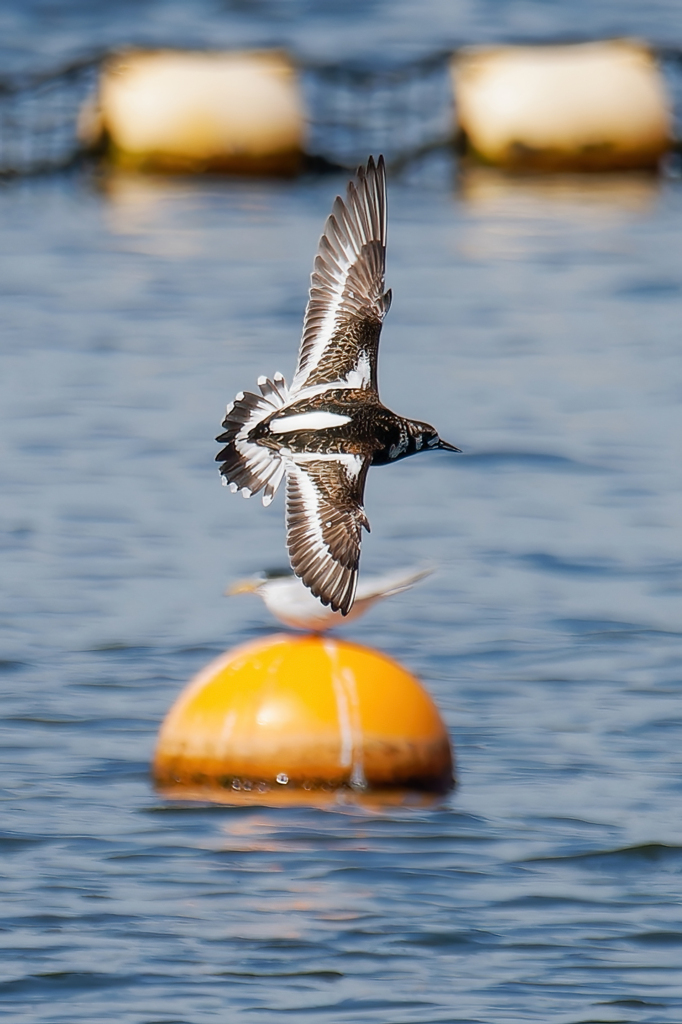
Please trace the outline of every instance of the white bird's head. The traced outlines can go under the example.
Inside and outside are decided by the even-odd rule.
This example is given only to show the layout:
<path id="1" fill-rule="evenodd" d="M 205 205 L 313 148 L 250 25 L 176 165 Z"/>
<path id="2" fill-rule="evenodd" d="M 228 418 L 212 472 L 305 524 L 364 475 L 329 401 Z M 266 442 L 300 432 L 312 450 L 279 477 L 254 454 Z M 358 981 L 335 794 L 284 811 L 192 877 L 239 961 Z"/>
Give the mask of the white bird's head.
<path id="1" fill-rule="evenodd" d="M 241 594 L 255 594 L 262 596 L 270 583 L 276 580 L 290 580 L 295 579 L 289 569 L 275 569 L 271 570 L 265 570 L 258 573 L 251 577 L 247 577 L 236 581 L 227 588 L 223 593 L 227 596 L 231 596 Z"/>

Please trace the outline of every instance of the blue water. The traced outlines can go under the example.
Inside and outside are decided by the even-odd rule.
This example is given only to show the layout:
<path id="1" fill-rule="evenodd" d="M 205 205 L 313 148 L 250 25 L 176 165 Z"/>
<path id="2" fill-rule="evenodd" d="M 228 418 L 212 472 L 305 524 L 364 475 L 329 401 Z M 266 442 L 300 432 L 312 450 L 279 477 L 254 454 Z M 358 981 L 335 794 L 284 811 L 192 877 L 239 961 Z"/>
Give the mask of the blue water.
<path id="1" fill-rule="evenodd" d="M 120 45 L 204 47 L 285 46 L 305 61 L 318 62 L 361 58 L 373 65 L 426 54 L 463 43 L 625 36 L 639 36 L 659 44 L 682 46 L 682 12 L 676 0 L 576 0 L 570 4 L 559 0 L 116 0 L 4 0 L 0 7 L 0 58 L 5 68 L 19 69 L 55 66 L 60 61 Z"/>
<path id="2" fill-rule="evenodd" d="M 154 794 L 147 771 L 160 721 L 190 676 L 224 648 L 276 628 L 255 598 L 221 596 L 231 579 L 284 561 L 282 498 L 267 510 L 221 489 L 212 458 L 224 404 L 264 372 L 292 373 L 314 247 L 341 177 L 305 178 L 292 182 L 178 181 L 84 174 L 5 183 L 0 189 L 0 517 L 1 901 L 0 1011 L 21 1024 L 190 1024 L 303 1020 L 316 1024 L 569 1024 L 682 1021 L 682 362 L 682 183 L 638 177 L 509 181 L 487 171 L 458 176 L 451 158 L 436 154 L 390 179 L 389 283 L 395 295 L 382 340 L 380 382 L 386 404 L 432 423 L 466 455 L 421 457 L 369 474 L 364 570 L 436 562 L 437 574 L 343 630 L 346 636 L 388 652 L 422 677 L 442 710 L 457 752 L 459 788 L 434 808 L 238 808 L 170 804 Z M 132 16 L 125 5 L 84 13 L 78 5 L 5 5 L 1 17 L 15 25 L 16 54 L 89 46 Z M 431 28 L 412 4 L 398 4 L 392 23 L 379 3 L 351 10 L 349 25 L 382 25 L 375 44 L 401 43 L 409 19 L 424 46 L 443 23 L 470 35 L 492 5 L 429 5 Z M 595 31 L 613 17 L 671 35 L 675 6 L 590 6 Z M 558 32 L 585 7 L 498 4 L 502 32 L 526 19 Z M 274 7 L 206 5 L 214 24 L 264 31 Z M 191 21 L 191 4 L 140 4 L 143 27 Z M 289 4 L 291 36 L 319 33 L 325 7 Z"/>

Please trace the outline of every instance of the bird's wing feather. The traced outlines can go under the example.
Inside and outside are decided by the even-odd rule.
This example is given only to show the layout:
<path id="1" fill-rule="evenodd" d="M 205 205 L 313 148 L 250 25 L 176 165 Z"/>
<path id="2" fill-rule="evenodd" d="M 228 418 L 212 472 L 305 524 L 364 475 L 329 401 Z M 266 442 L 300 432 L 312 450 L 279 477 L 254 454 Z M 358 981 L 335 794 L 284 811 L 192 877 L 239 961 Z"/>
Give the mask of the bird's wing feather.
<path id="1" fill-rule="evenodd" d="M 377 355 L 382 322 L 390 305 L 390 292 L 385 292 L 385 265 L 387 217 L 385 170 L 383 156 L 376 163 L 370 158 L 366 168 L 359 168 L 357 181 L 349 184 L 345 202 L 338 196 L 321 238 L 314 266 L 297 367 L 290 391 L 292 395 L 312 387 L 327 385 L 377 389 Z"/>
<path id="2" fill-rule="evenodd" d="M 322 603 L 347 615 L 354 601 L 360 552 L 362 526 L 369 530 L 369 524 L 362 505 L 365 481 L 371 458 L 354 455 L 310 455 L 292 455 L 286 462 L 287 484 L 287 543 L 293 571 Z"/>

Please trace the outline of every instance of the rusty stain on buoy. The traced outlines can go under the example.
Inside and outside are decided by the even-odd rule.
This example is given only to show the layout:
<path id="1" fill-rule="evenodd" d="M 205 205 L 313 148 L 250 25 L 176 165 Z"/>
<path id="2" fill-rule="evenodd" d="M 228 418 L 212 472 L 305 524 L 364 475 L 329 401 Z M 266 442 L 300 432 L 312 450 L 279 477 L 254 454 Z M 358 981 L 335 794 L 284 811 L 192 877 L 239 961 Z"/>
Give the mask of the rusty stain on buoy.
<path id="1" fill-rule="evenodd" d="M 347 642 L 319 636 L 296 637 L 280 634 L 243 645 L 222 655 L 199 673 L 177 700 L 161 726 L 153 766 L 154 780 L 164 795 L 192 799 L 272 798 L 286 792 L 285 802 L 343 789 L 360 793 L 379 789 L 444 793 L 454 784 L 452 755 L 448 734 L 435 704 L 416 678 L 393 660 L 376 651 Z"/>

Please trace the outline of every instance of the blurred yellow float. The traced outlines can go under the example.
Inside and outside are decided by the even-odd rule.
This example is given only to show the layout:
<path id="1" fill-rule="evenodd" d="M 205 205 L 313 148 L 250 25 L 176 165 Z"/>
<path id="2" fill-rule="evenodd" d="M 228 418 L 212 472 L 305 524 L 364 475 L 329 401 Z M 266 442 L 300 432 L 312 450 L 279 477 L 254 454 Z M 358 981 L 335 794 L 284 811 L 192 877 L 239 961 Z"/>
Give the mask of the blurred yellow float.
<path id="1" fill-rule="evenodd" d="M 514 170 L 548 171 L 563 170 L 592 171 L 654 168 L 671 143 L 672 124 L 671 105 L 658 64 L 647 46 L 634 40 L 614 40 L 571 45 L 482 47 L 465 49 L 453 57 L 452 68 L 459 126 L 474 154 L 484 161 Z"/>
<path id="2" fill-rule="evenodd" d="M 224 52 L 133 51 L 111 57 L 103 66 L 97 102 L 81 110 L 79 129 L 82 139 L 92 145 L 104 138 L 114 161 L 123 167 L 176 172 L 222 172 L 255 174 L 291 174 L 297 172 L 304 146 L 306 125 L 297 72 L 291 60 L 280 51 Z"/>
<path id="3" fill-rule="evenodd" d="M 276 635 L 248 643 L 220 656 L 199 673 L 177 700 L 161 726 L 153 766 L 154 781 L 164 796 L 225 801 L 260 800 L 308 801 L 329 792 L 418 791 L 441 794 L 453 786 L 453 760 L 447 731 L 435 705 L 420 683 L 395 661 L 374 650 L 327 637 Z"/>

